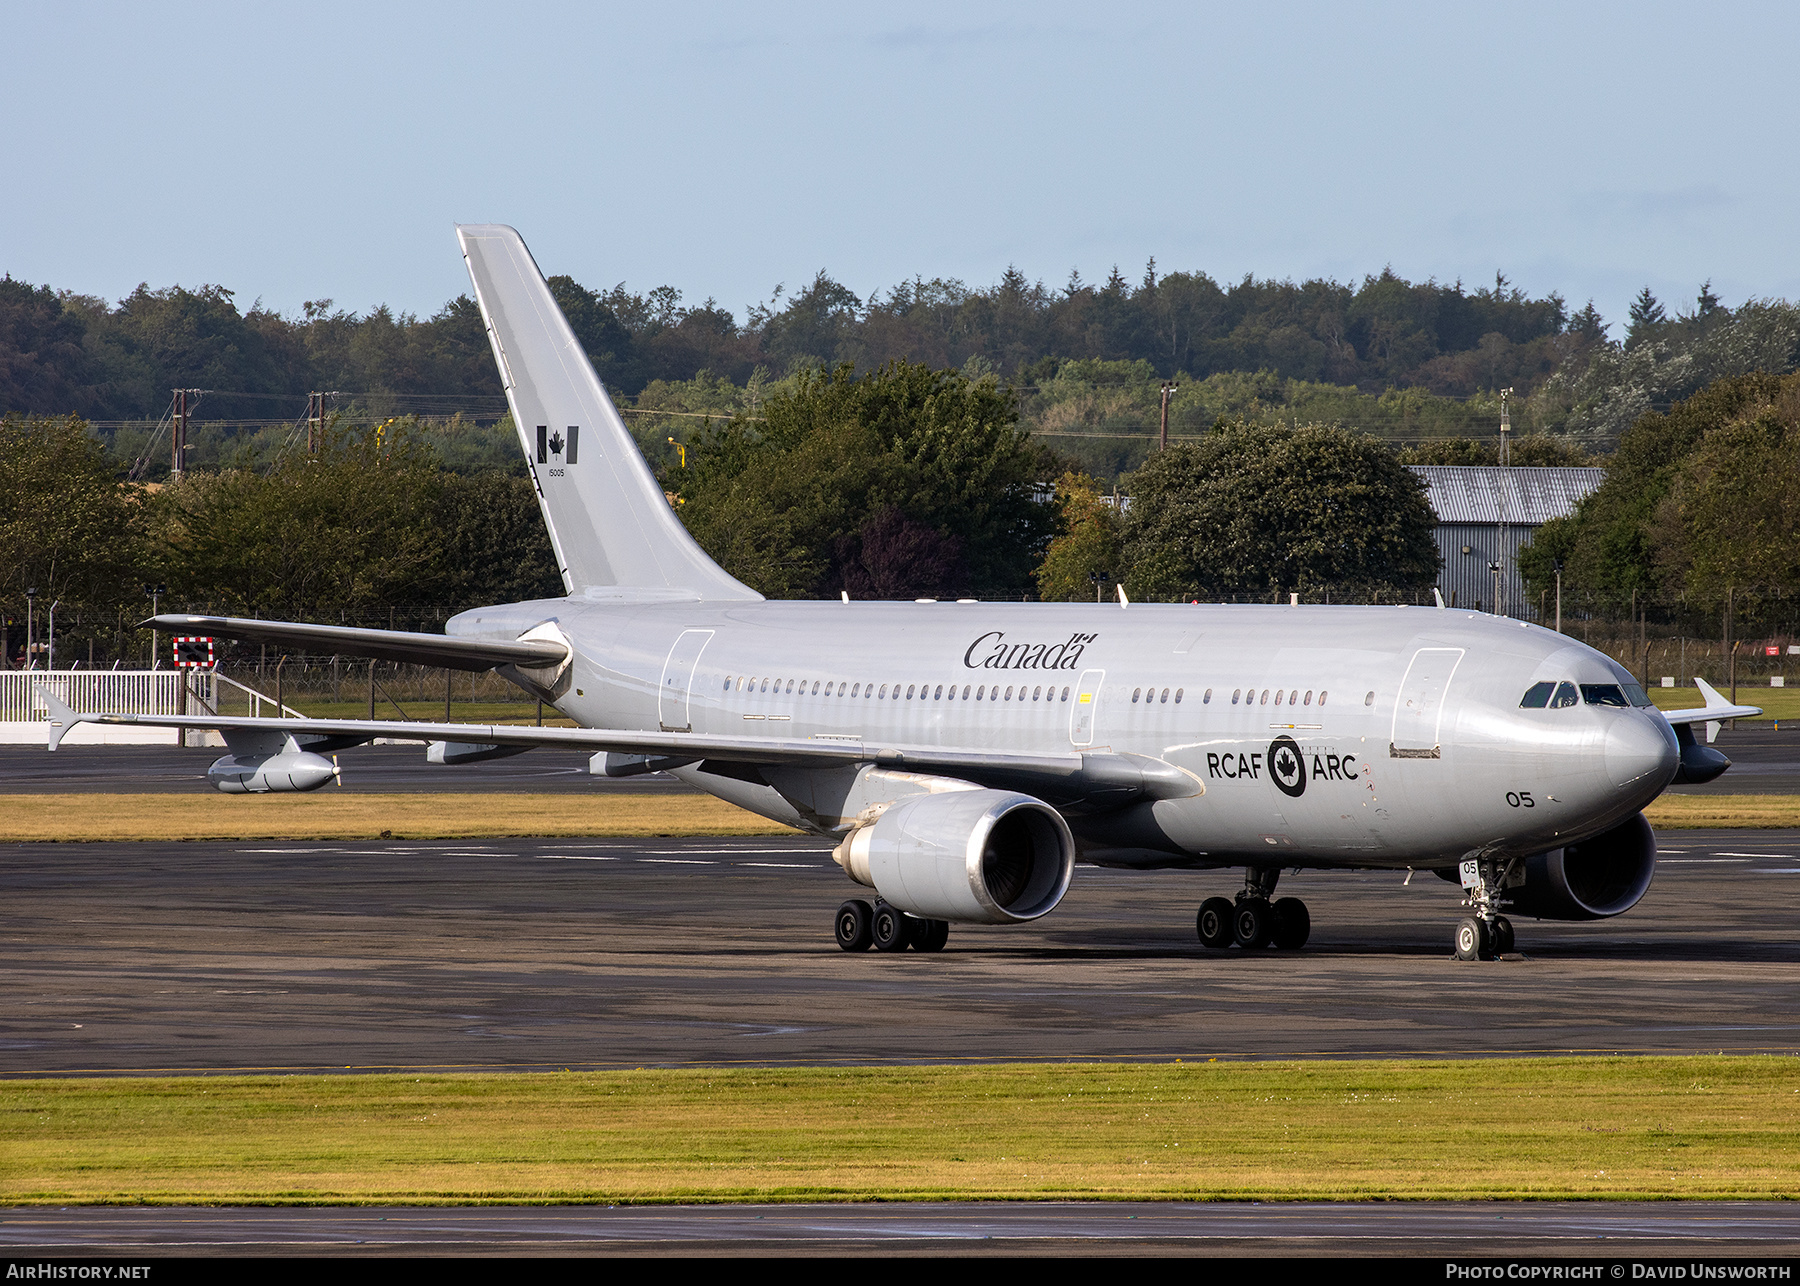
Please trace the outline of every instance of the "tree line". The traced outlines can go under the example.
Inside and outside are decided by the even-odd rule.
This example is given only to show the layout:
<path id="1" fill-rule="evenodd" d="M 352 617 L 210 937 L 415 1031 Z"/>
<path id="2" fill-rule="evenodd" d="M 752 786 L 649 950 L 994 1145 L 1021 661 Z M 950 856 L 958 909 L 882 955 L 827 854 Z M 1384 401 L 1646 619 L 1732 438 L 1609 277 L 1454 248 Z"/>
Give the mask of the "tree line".
<path id="1" fill-rule="evenodd" d="M 1054 291 L 1011 270 L 989 289 L 921 278 L 863 298 L 823 273 L 791 296 L 779 291 L 740 320 L 712 300 L 686 307 L 675 289 L 596 291 L 562 274 L 549 279 L 555 297 L 655 463 L 666 463 L 708 417 L 754 416 L 771 394 L 806 373 L 850 365 L 865 374 L 897 359 L 999 379 L 1017 398 L 1022 424 L 1090 474 L 1108 482 L 1144 464 L 1161 429 L 1165 382 L 1170 437 L 1192 442 L 1223 420 L 1342 423 L 1416 450 L 1447 439 L 1496 440 L 1502 389 L 1511 389 L 1514 428 L 1562 441 L 1573 455 L 1610 451 L 1628 426 L 1721 378 L 1760 370 L 1782 375 L 1800 365 L 1800 308 L 1764 299 L 1729 308 L 1704 284 L 1690 306 L 1668 308 L 1645 288 L 1618 339 L 1591 304 L 1573 312 L 1556 293 L 1531 298 L 1498 275 L 1492 286 L 1408 282 L 1388 270 L 1355 284 L 1248 279 L 1225 286 L 1199 272 L 1158 273 L 1153 262 L 1135 283 L 1115 271 L 1097 285 L 1072 278 Z M 279 452 L 308 391 L 336 390 L 332 411 L 364 421 L 410 412 L 462 417 L 463 467 L 517 467 L 480 437 L 505 411 L 478 309 L 463 295 L 424 318 L 380 308 L 358 315 L 317 299 L 289 318 L 254 304 L 242 310 L 228 288 L 140 287 L 118 303 L 0 279 L 0 413 L 82 415 L 144 480 L 168 473 L 166 436 L 153 442 L 172 387 L 205 388 L 190 461 L 220 468 L 247 450 L 267 458 Z"/>
<path id="2" fill-rule="evenodd" d="M 1498 274 L 1492 286 L 1410 282 L 1387 269 L 1358 283 L 1255 279 L 1223 284 L 1201 271 L 1160 274 L 1153 259 L 1135 283 L 1114 269 L 1102 283 L 1087 283 L 1076 273 L 1054 290 L 1012 268 L 985 290 L 955 280 L 918 278 L 862 298 L 823 272 L 791 295 L 780 289 L 740 320 L 712 299 L 690 307 L 667 285 L 639 295 L 621 284 L 600 292 L 559 274 L 550 287 L 608 386 L 633 398 L 654 381 L 688 381 L 705 371 L 743 388 L 761 368 L 769 379 L 848 362 L 865 371 L 900 358 L 958 370 L 974 361 L 1019 386 L 1043 382 L 1068 361 L 1143 363 L 1158 378 L 1262 371 L 1278 378 L 1372 391 L 1407 387 L 1454 398 L 1508 386 L 1528 391 L 1606 341 L 1607 325 L 1591 306 L 1572 312 L 1557 293 L 1531 298 Z M 359 315 L 317 299 L 289 318 L 255 303 L 244 309 L 225 286 L 138 288 L 117 303 L 8 278 L 0 279 L 0 412 L 126 419 L 158 415 L 172 387 L 212 388 L 241 394 L 302 396 L 310 390 L 493 398 L 500 392 L 478 311 L 464 294 L 426 318 L 378 307 Z M 1675 324 L 1652 298 L 1626 339 Z M 1703 288 L 1699 309 L 1730 314 Z M 247 404 L 223 409 L 236 417 L 256 408 Z"/>

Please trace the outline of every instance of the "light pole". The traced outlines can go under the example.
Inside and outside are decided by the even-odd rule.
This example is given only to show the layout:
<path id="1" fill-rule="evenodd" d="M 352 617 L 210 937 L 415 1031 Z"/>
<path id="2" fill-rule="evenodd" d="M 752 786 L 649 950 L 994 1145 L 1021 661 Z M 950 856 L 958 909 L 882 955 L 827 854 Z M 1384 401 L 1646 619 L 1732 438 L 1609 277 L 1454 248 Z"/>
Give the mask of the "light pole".
<path id="1" fill-rule="evenodd" d="M 1561 578 L 1563 567 L 1562 559 L 1557 559 L 1552 562 L 1555 575 L 1556 603 L 1555 614 L 1555 631 L 1560 634 L 1562 609 L 1561 596 Z"/>
<path id="2" fill-rule="evenodd" d="M 35 598 L 37 591 L 34 586 L 26 589 L 28 603 L 27 638 L 26 643 L 25 664 L 24 669 L 29 670 L 34 668 L 35 659 L 34 648 L 34 612 Z"/>
<path id="3" fill-rule="evenodd" d="M 1089 579 L 1096 585 L 1096 605 L 1103 604 L 1103 587 L 1111 578 L 1110 573 L 1105 571 L 1093 571 L 1089 573 Z"/>
<path id="4" fill-rule="evenodd" d="M 159 635 L 154 625 L 154 620 L 158 613 L 158 606 L 160 595 L 166 591 L 166 586 L 159 584 L 152 585 L 147 584 L 143 587 L 146 595 L 152 598 L 152 620 L 153 624 L 152 633 L 152 648 L 150 669 L 154 671 L 159 668 L 160 658 L 158 654 L 159 640 Z"/>
<path id="5" fill-rule="evenodd" d="M 49 619 L 47 637 L 48 650 L 47 663 L 47 670 L 54 671 L 55 667 L 55 625 L 54 620 L 56 611 L 60 604 L 60 598 L 53 601 L 49 609 Z"/>

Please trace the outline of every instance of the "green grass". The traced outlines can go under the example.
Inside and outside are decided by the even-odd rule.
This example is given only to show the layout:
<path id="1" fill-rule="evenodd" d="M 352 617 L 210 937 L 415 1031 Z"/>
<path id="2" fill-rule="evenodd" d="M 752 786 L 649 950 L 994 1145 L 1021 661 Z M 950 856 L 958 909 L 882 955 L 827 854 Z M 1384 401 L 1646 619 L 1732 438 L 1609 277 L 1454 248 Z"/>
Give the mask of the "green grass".
<path id="1" fill-rule="evenodd" d="M 1002 1198 L 1345 1199 L 1789 1198 L 1800 1186 L 1800 1065 L 1791 1057 L 1651 1057 L 1484 1060 L 681 1070 L 479 1075 L 203 1076 L 179 1078 L 31 1080 L 0 1083 L 0 1200 L 11 1202 L 623 1202 Z"/>

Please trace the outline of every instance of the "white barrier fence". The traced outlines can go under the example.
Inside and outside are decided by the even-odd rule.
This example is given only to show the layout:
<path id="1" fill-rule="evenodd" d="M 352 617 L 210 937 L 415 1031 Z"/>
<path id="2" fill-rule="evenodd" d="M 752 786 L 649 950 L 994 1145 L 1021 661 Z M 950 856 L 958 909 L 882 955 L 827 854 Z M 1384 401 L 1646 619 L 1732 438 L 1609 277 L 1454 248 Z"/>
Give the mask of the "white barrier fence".
<path id="1" fill-rule="evenodd" d="M 247 713 L 257 716 L 275 716 L 275 703 L 261 694 L 211 670 L 103 671 L 0 671 L 0 743 L 45 745 L 47 741 L 47 709 L 41 691 L 47 689 L 78 712 L 123 713 L 200 716 L 219 713 L 220 696 L 230 689 L 234 706 L 241 699 Z M 73 729 L 62 744 L 158 744 L 219 745 L 222 740 L 213 732 L 187 732 L 173 729 L 83 724 Z"/>

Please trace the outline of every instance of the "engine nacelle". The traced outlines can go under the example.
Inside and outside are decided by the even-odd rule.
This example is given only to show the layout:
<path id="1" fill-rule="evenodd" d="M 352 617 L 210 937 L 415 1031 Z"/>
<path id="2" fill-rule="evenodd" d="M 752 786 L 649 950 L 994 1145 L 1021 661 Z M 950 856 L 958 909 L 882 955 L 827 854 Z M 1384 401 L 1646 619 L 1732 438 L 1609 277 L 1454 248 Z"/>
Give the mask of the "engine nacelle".
<path id="1" fill-rule="evenodd" d="M 208 769 L 207 776 L 210 783 L 223 793 L 261 793 L 309 791 L 322 787 L 337 775 L 337 768 L 332 761 L 320 755 L 302 750 L 290 740 L 284 748 L 274 754 L 233 754 L 218 759 Z"/>
<path id="2" fill-rule="evenodd" d="M 1623 823 L 1593 838 L 1526 859 L 1524 884 L 1506 889 L 1510 912 L 1555 920 L 1586 920 L 1613 917 L 1628 910 L 1640 900 L 1652 882 L 1656 860 L 1656 844 L 1651 826 L 1640 813 Z"/>
<path id="3" fill-rule="evenodd" d="M 1031 921 L 1049 912 L 1061 901 L 1071 881 L 1076 850 L 1072 835 L 1062 817 L 1046 803 L 1028 795 L 991 789 L 973 789 L 921 795 L 899 800 L 887 808 L 874 823 L 856 830 L 834 852 L 834 857 L 857 882 L 874 887 L 888 903 L 916 915 L 950 921 L 998 924 Z"/>

